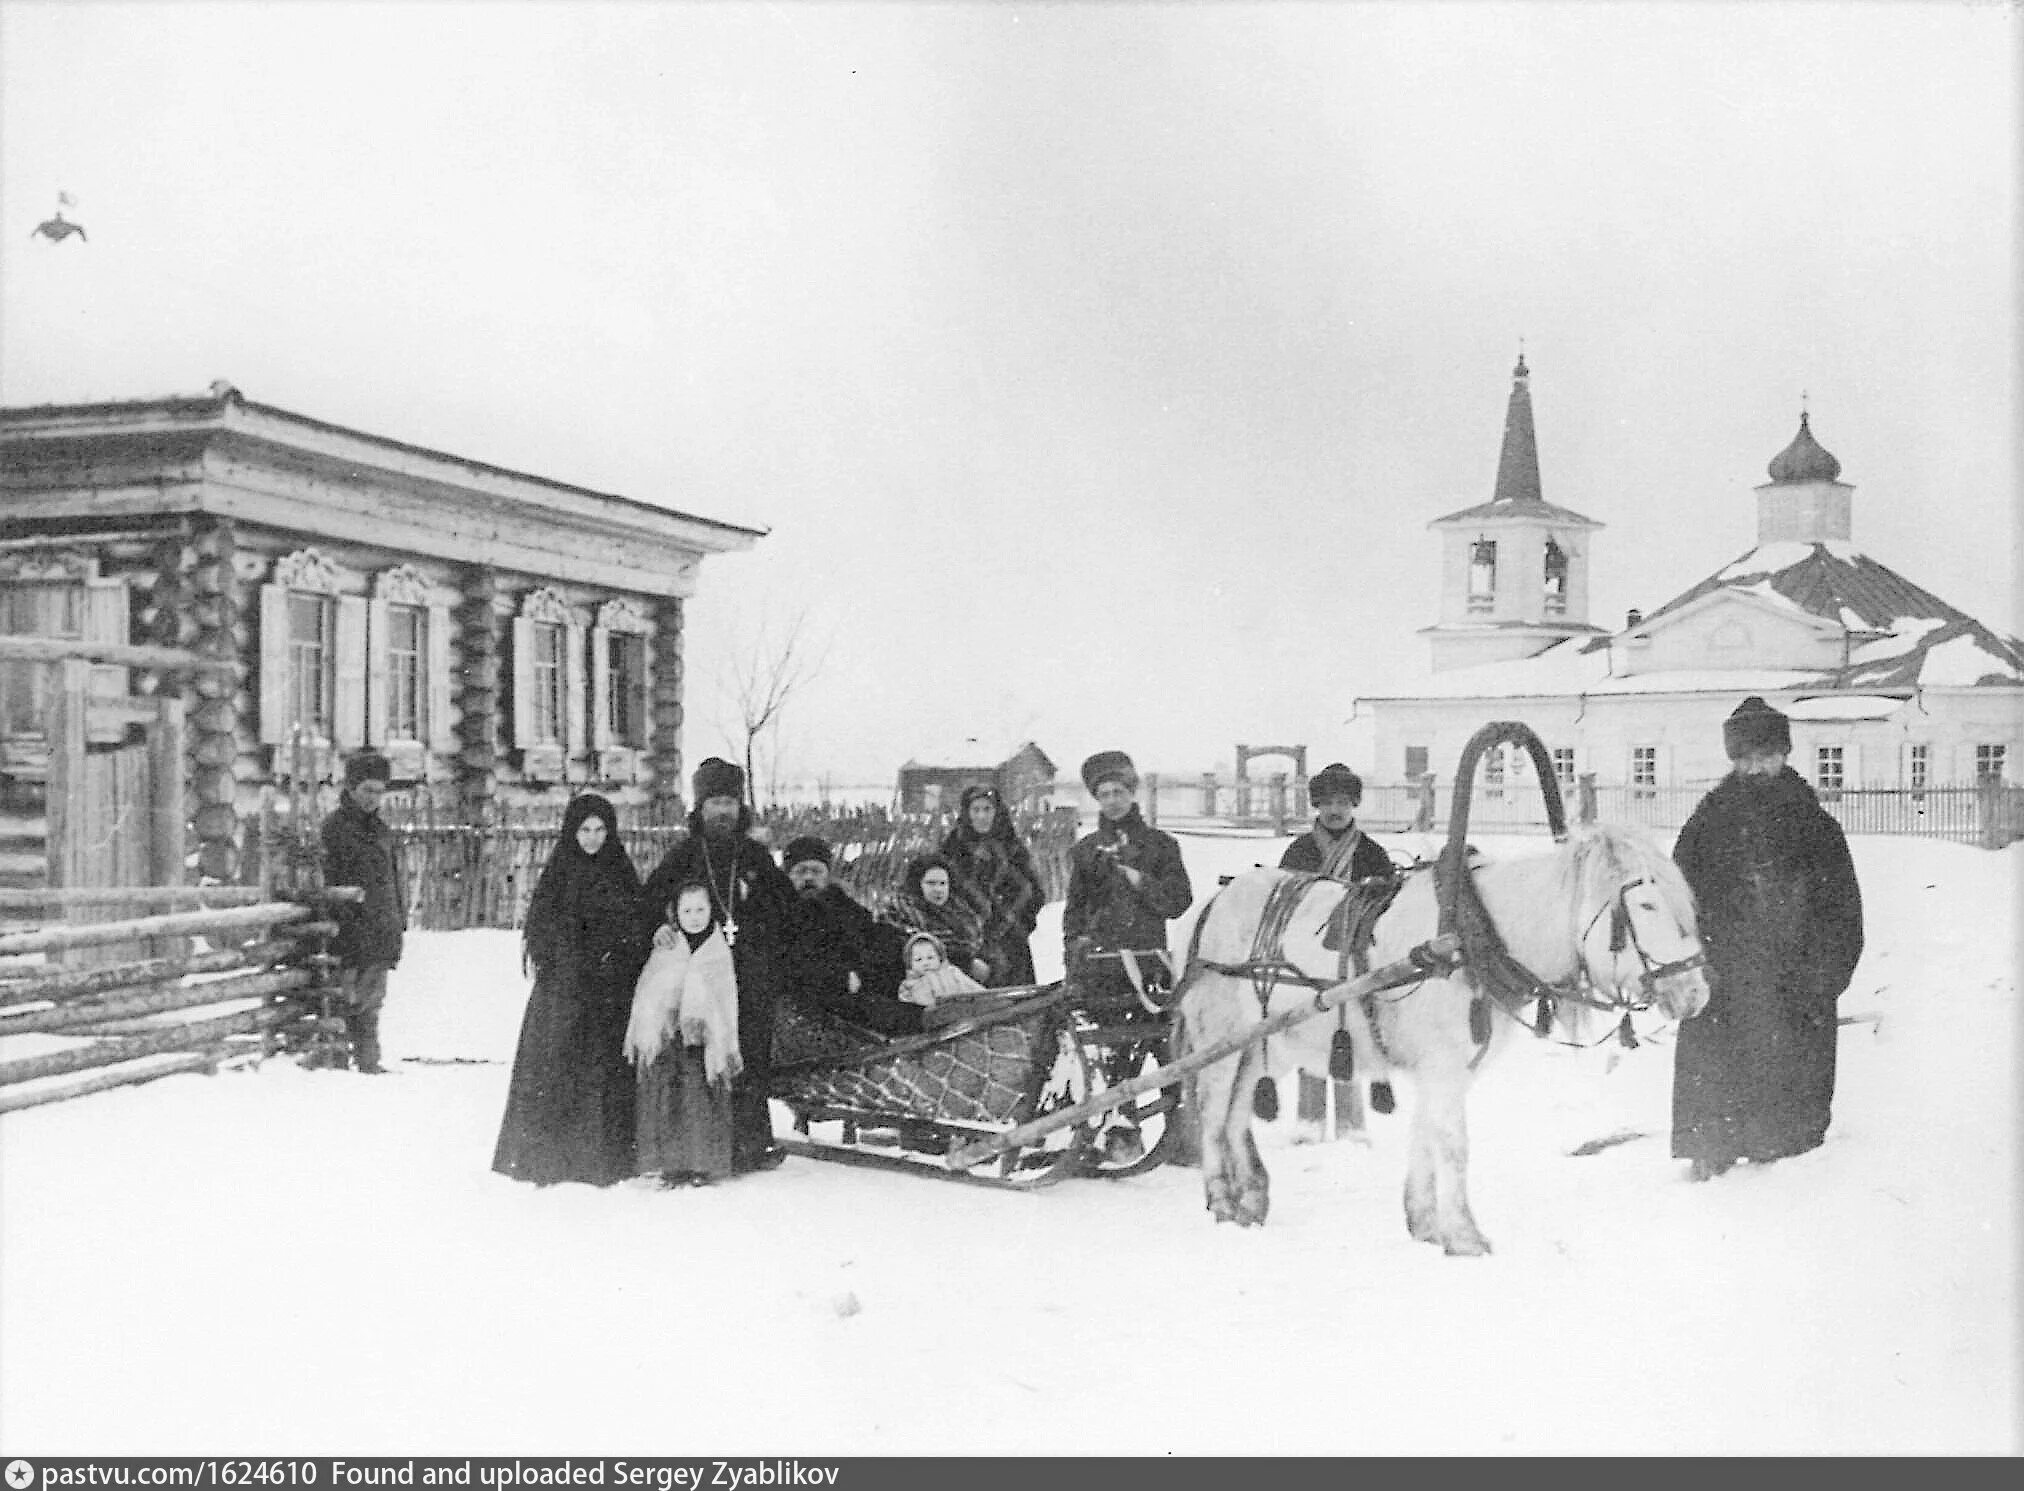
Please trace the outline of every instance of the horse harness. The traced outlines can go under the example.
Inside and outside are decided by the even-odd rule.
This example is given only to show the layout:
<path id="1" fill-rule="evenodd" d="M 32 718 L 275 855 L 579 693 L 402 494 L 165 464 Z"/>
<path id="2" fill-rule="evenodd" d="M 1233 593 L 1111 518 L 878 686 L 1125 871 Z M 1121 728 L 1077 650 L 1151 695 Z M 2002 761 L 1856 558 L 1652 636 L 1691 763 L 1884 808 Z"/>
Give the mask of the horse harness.
<path id="1" fill-rule="evenodd" d="M 1490 1039 L 1490 1010 L 1493 1006 L 1515 1021 L 1522 1004 L 1537 1001 L 1530 1027 L 1538 1038 L 1549 1036 L 1557 1006 L 1566 1002 L 1623 1015 L 1614 1035 L 1629 1050 L 1639 1045 L 1630 1017 L 1632 1010 L 1647 1007 L 1657 982 L 1704 965 L 1703 952 L 1669 962 L 1655 961 L 1642 946 L 1627 904 L 1631 892 L 1654 881 L 1646 875 L 1622 884 L 1607 905 L 1599 908 L 1577 939 L 1577 950 L 1603 915 L 1611 916 L 1611 953 L 1635 950 L 1643 970 L 1637 982 L 1647 999 L 1642 1003 L 1597 998 L 1580 958 L 1573 973 L 1558 983 L 1547 983 L 1511 955 L 1480 897 L 1466 863 L 1466 849 L 1451 842 L 1434 863 L 1440 931 L 1460 936 L 1462 965 L 1470 969 L 1477 991 L 1470 1010 L 1471 1035 L 1480 1048 L 1473 1064 L 1482 1060 Z"/>

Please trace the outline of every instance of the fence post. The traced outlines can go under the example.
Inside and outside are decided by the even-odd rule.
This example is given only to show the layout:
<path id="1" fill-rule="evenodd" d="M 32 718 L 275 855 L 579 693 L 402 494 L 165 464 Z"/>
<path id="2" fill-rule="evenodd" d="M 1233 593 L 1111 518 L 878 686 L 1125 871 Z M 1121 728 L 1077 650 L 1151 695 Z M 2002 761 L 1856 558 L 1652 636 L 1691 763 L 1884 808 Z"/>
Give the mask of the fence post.
<path id="1" fill-rule="evenodd" d="M 1201 777 L 1200 788 L 1202 794 L 1201 817 L 1212 818 L 1216 816 L 1216 806 L 1217 784 L 1214 772 L 1204 772 Z"/>
<path id="2" fill-rule="evenodd" d="M 1594 824 L 1597 820 L 1596 775 L 1593 771 L 1579 774 L 1577 781 L 1577 821 L 1582 824 Z"/>
<path id="3" fill-rule="evenodd" d="M 1287 780 L 1286 773 L 1275 773 L 1268 781 L 1268 809 L 1275 834 L 1284 835 L 1287 829 Z"/>
<path id="4" fill-rule="evenodd" d="M 1435 818 L 1435 777 L 1433 773 L 1424 773 L 1419 780 L 1418 798 L 1413 825 L 1413 832 L 1432 832 Z"/>
<path id="5" fill-rule="evenodd" d="M 1159 774 L 1148 772 L 1145 778 L 1146 793 L 1147 819 L 1149 826 L 1157 827 L 1159 821 L 1158 808 Z"/>

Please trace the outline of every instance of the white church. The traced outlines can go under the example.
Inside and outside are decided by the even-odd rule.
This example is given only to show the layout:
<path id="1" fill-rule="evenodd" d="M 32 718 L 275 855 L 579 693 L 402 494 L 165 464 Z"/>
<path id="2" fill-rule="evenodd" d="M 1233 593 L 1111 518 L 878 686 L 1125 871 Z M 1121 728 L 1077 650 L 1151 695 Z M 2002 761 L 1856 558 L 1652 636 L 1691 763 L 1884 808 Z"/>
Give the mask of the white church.
<path id="1" fill-rule="evenodd" d="M 1604 525 L 1542 497 L 1527 366 L 1521 356 L 1515 370 L 1493 498 L 1431 521 L 1443 544 L 1439 621 L 1421 631 L 1431 644 L 1433 677 L 1420 695 L 1359 697 L 1353 715 L 1370 742 L 1372 777 L 1388 783 L 1450 774 L 1471 734 L 1491 720 L 1522 720 L 1547 744 L 1563 788 L 1584 777 L 1610 788 L 1703 790 L 1727 771 L 1719 722 L 1747 695 L 1760 695 L 1793 718 L 1793 766 L 1824 793 L 1871 786 L 1916 789 L 2006 780 L 2024 740 L 2024 645 L 1985 626 L 1860 551 L 1852 539 L 1853 486 L 1840 481 L 1840 463 L 1815 440 L 1807 415 L 1758 488 L 1756 544 L 1730 564 L 1614 632 L 1589 621 L 1590 537 Z M 1492 752 L 1483 767 L 1492 789 L 1506 773 L 1524 774 L 1522 752 Z"/>

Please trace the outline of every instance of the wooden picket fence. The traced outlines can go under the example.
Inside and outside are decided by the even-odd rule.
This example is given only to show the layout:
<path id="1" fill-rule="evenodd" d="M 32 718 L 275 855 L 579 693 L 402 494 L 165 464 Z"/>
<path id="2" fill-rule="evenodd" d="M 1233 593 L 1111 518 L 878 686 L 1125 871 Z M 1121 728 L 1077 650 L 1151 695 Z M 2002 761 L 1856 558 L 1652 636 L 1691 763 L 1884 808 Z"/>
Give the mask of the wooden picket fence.
<path id="1" fill-rule="evenodd" d="M 41 923 L 0 935 L 0 1113 L 190 1071 L 210 1071 L 284 1050 L 312 1050 L 339 1028 L 330 1003 L 336 965 L 325 945 L 337 929 L 326 908 L 358 891 L 317 892 L 298 900 L 268 900 L 256 886 L 172 886 L 0 891 L 0 914 L 10 924 Z M 80 961 L 72 955 L 112 945 L 146 954 L 113 962 Z M 95 921 L 71 921 L 70 915 L 87 902 L 96 916 L 109 907 L 148 913 Z"/>

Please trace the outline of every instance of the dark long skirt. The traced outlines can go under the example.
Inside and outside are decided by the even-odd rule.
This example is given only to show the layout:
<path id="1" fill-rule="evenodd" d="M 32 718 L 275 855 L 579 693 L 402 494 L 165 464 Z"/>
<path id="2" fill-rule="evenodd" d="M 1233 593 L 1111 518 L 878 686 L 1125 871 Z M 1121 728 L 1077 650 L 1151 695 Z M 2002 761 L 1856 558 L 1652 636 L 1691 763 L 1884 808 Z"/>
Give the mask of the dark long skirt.
<path id="1" fill-rule="evenodd" d="M 705 1074 L 703 1048 L 671 1045 L 640 1073 L 637 1100 L 637 1168 L 641 1174 L 692 1174 L 717 1179 L 733 1174 L 733 1127 L 732 1104 L 729 1086 L 712 1087 Z"/>
<path id="2" fill-rule="evenodd" d="M 1003 935 L 985 951 L 985 957 L 992 967 L 988 985 L 994 989 L 1035 984 L 1035 968 L 1028 935 L 1021 933 Z"/>
<path id="3" fill-rule="evenodd" d="M 515 1179 L 541 1185 L 569 1182 L 608 1185 L 633 1176 L 635 1076 L 622 1050 L 631 994 L 581 983 L 566 972 L 538 978 L 527 1004 L 492 1169 Z"/>
<path id="4" fill-rule="evenodd" d="M 1839 1031 L 1835 1002 L 1736 979 L 1717 986 L 1721 994 L 1702 1015 L 1681 1022 L 1675 1045 L 1672 1152 L 1678 1158 L 1768 1161 L 1802 1153 L 1822 1144 L 1831 1118 Z"/>

